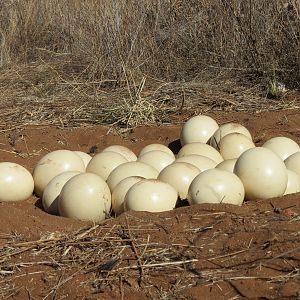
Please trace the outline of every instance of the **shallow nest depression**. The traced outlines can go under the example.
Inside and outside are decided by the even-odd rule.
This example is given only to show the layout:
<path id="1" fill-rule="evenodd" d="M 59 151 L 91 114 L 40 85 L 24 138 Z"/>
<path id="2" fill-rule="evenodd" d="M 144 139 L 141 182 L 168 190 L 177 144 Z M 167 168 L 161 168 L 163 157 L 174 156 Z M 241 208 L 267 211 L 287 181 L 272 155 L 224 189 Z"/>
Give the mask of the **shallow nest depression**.
<path id="1" fill-rule="evenodd" d="M 1 235 L 0 260 L 0 295 L 4 298 L 16 296 L 24 289 L 24 280 L 30 281 L 31 290 L 26 288 L 29 298 L 34 289 L 34 281 L 39 283 L 41 299 L 60 299 L 61 294 L 66 296 L 75 286 L 82 292 L 98 295 L 108 289 L 123 298 L 129 291 L 141 292 L 151 299 L 170 299 L 188 293 L 189 289 L 199 286 L 216 286 L 225 291 L 229 285 L 234 294 L 228 292 L 226 299 L 242 299 L 250 297 L 251 289 L 245 289 L 244 282 L 251 281 L 260 288 L 261 295 L 267 299 L 275 299 L 283 284 L 289 281 L 295 282 L 295 297 L 300 283 L 300 233 L 294 229 L 300 226 L 300 205 L 290 205 L 288 197 L 283 208 L 280 199 L 269 201 L 261 201 L 255 213 L 249 214 L 248 209 L 258 204 L 254 203 L 235 208 L 229 205 L 223 205 L 224 211 L 219 211 L 212 205 L 205 205 L 200 208 L 196 206 L 193 214 L 186 208 L 177 209 L 167 216 L 163 213 L 153 215 L 151 223 L 144 213 L 124 213 L 117 221 L 110 219 L 101 224 L 88 226 L 72 233 L 53 232 L 36 240 L 25 240 L 21 235 Z"/>
<path id="2" fill-rule="evenodd" d="M 174 123 L 181 119 L 177 116 L 182 114 L 189 115 L 203 113 L 214 110 L 259 112 L 263 111 L 300 108 L 300 102 L 299 97 L 293 96 L 295 92 L 289 91 L 280 99 L 268 99 L 266 88 L 260 84 L 246 84 L 229 79 L 221 74 L 213 79 L 200 82 L 195 81 L 185 82 L 165 82 L 142 76 L 137 79 L 132 76 L 130 72 L 124 71 L 124 76 L 119 80 L 108 80 L 90 81 L 84 80 L 78 75 L 71 76 L 64 68 L 64 62 L 58 64 L 37 63 L 3 70 L 0 76 L 0 102 L 1 120 L 0 125 L 3 131 L 30 125 L 53 125 L 63 127 L 75 127 L 100 124 L 111 125 L 127 129 L 142 125 L 156 125 Z"/>

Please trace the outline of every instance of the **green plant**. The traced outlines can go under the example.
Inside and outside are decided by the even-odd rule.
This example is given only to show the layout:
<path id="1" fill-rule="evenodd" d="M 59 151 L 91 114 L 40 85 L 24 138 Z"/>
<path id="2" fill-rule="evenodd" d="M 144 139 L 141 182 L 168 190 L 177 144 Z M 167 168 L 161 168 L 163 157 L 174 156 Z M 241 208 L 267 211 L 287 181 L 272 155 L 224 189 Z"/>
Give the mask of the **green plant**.
<path id="1" fill-rule="evenodd" d="M 278 81 L 278 79 L 275 73 L 275 71 L 273 71 L 273 75 L 268 84 L 268 95 L 267 93 L 268 98 L 276 99 L 280 99 L 284 94 L 287 90 L 285 86 L 282 82 Z"/>

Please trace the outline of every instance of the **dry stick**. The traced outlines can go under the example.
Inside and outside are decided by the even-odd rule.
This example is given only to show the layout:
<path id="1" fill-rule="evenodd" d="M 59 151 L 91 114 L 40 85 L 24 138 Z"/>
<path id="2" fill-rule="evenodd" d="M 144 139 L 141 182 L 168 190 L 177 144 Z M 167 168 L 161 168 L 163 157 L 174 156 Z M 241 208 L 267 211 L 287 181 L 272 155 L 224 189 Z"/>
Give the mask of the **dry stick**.
<path id="1" fill-rule="evenodd" d="M 197 262 L 200 260 L 196 259 L 191 259 L 189 260 L 178 261 L 172 262 L 168 262 L 149 264 L 135 265 L 121 268 L 113 270 L 115 272 L 119 272 L 123 270 L 134 269 L 147 268 L 161 267 L 168 266 L 176 266 L 185 264 L 193 262 Z"/>
<path id="2" fill-rule="evenodd" d="M 208 261 L 216 259 L 223 258 L 236 255 L 247 251 L 250 249 L 244 249 L 242 250 L 236 251 L 228 254 L 214 257 L 210 258 L 207 258 Z"/>
<path id="3" fill-rule="evenodd" d="M 196 259 L 192 259 L 188 260 L 179 261 L 171 262 L 167 262 L 161 263 L 149 264 L 141 265 L 144 267 L 148 268 L 164 266 L 172 266 L 185 264 L 193 262 L 197 262 L 200 260 Z"/>
<path id="4" fill-rule="evenodd" d="M 56 297 L 58 289 L 60 286 L 60 284 L 62 280 L 64 274 L 64 273 L 60 275 L 62 276 L 60 276 L 58 281 L 56 287 L 53 288 L 55 289 L 52 289 L 53 294 L 52 299 L 54 300 Z"/>
<path id="5" fill-rule="evenodd" d="M 222 97 L 223 98 L 220 97 L 217 99 L 228 103 L 232 105 L 237 106 L 238 104 L 237 103 L 233 101 Z"/>
<path id="6" fill-rule="evenodd" d="M 214 212 L 216 213 L 211 213 L 198 215 L 198 214 L 192 217 L 191 219 L 193 220 L 197 220 L 201 219 L 201 220 L 204 218 L 199 218 L 197 217 L 202 217 L 214 215 L 223 215 L 227 213 L 224 212 Z"/>
<path id="7" fill-rule="evenodd" d="M 138 89 L 135 96 L 137 97 L 135 98 L 141 98 L 141 94 L 143 90 L 146 80 L 146 77 L 143 76 L 138 88 Z"/>
<path id="8" fill-rule="evenodd" d="M 122 242 L 126 241 L 130 242 L 132 240 L 128 239 L 119 240 L 115 239 L 117 240 L 101 240 L 89 241 L 85 241 L 79 242 L 81 241 L 75 242 L 66 242 L 66 245 L 70 246 L 81 245 L 92 245 L 103 244 L 107 244 L 109 242 Z M 120 246 L 118 247 L 122 247 L 124 246 Z"/>
<path id="9" fill-rule="evenodd" d="M 47 239 L 43 239 L 32 241 L 17 243 L 13 245 L 16 247 L 22 247 L 31 245 L 36 246 L 34 245 L 39 245 L 44 244 L 48 242 L 56 241 L 60 241 L 62 239 L 60 238 L 49 238 Z"/>
<path id="10" fill-rule="evenodd" d="M 163 82 L 163 84 L 162 84 L 155 90 L 154 91 L 152 94 L 152 96 L 153 96 L 164 87 L 168 85 L 171 85 L 175 83 L 173 82 Z M 150 77 L 152 80 L 153 78 Z M 147 77 L 149 78 L 149 76 Z"/>
<path id="11" fill-rule="evenodd" d="M 0 275 L 2 275 L 13 274 L 14 272 L 15 271 L 10 271 L 0 270 Z"/>
<path id="12" fill-rule="evenodd" d="M 141 257 L 143 257 L 146 251 L 149 244 L 150 239 L 150 235 L 148 233 L 147 239 L 147 243 L 146 243 L 143 251 L 141 255 Z M 139 246 L 144 246 L 142 244 Z"/>
<path id="13" fill-rule="evenodd" d="M 184 106 L 185 104 L 186 97 L 184 88 L 182 88 L 182 101 L 180 107 L 178 111 L 179 114 L 181 114 Z"/>
<path id="14" fill-rule="evenodd" d="M 59 263 L 55 261 L 50 261 L 50 260 L 48 261 L 42 261 L 26 262 L 17 262 L 7 266 L 8 267 L 23 267 L 27 266 L 42 265 L 49 265 L 54 266 L 55 264 L 55 266 L 59 265 Z M 69 262 L 68 259 L 67 262 Z"/>
<path id="15" fill-rule="evenodd" d="M 76 239 L 77 241 L 85 236 L 92 231 L 94 231 L 97 227 L 98 229 L 99 225 L 96 225 L 92 227 L 87 229 L 86 231 L 78 235 L 78 238 Z M 70 246 L 64 251 L 63 256 L 66 256 L 73 246 L 72 245 L 68 245 Z"/>
<path id="16" fill-rule="evenodd" d="M 15 275 L 13 278 L 13 279 L 27 276 L 32 276 L 32 275 L 44 273 L 44 271 L 36 271 L 34 272 L 24 273 L 19 275 Z"/>
<path id="17" fill-rule="evenodd" d="M 127 90 L 128 90 L 128 93 L 132 102 L 132 104 L 134 103 L 132 95 L 130 88 L 130 86 L 127 74 L 125 69 L 125 65 L 122 59 L 122 69 L 125 77 Z"/>
<path id="18" fill-rule="evenodd" d="M 4 262 L 5 260 L 2 259 L 4 258 L 14 256 L 18 254 L 20 254 L 27 251 L 32 249 L 34 247 L 28 247 L 28 248 L 18 251 L 11 253 L 6 254 L 2 256 L 0 256 L 0 263 Z"/>
<path id="19" fill-rule="evenodd" d="M 133 240 L 127 216 L 126 217 L 126 223 L 128 231 L 128 236 L 129 236 L 132 248 L 136 256 L 136 258 L 138 262 L 140 275 L 139 281 L 139 285 L 140 287 L 143 280 L 143 277 L 144 273 L 142 265 L 141 258 L 136 248 L 134 240 Z"/>
<path id="20" fill-rule="evenodd" d="M 280 279 L 285 282 L 286 278 L 292 278 L 296 276 L 298 276 L 298 274 L 297 274 L 293 276 L 291 274 L 292 272 L 285 275 L 280 275 L 271 277 L 267 276 L 266 277 L 258 276 L 239 276 L 226 278 L 225 280 L 245 280 L 254 279 L 269 280 L 276 280 Z M 223 278 L 222 280 L 224 280 Z"/>
<path id="21" fill-rule="evenodd" d="M 12 154 L 16 154 L 18 155 L 21 154 L 16 151 L 12 151 L 1 149 L 0 150 L 0 151 Z"/>
<path id="22" fill-rule="evenodd" d="M 107 80 L 96 81 L 84 82 L 72 82 L 74 81 L 66 82 L 59 82 L 55 84 L 62 85 L 83 85 L 98 84 L 100 85 L 104 83 L 111 82 L 117 82 L 117 80 L 110 79 L 112 80 L 107 79 Z"/>
<path id="23" fill-rule="evenodd" d="M 24 142 L 26 149 L 28 157 L 29 156 L 31 156 L 31 152 L 30 154 L 28 147 L 26 140 L 26 138 L 24 135 L 23 137 Z"/>
<path id="24" fill-rule="evenodd" d="M 288 254 L 298 251 L 300 251 L 300 247 L 297 247 L 297 248 L 284 252 L 272 258 L 267 260 L 267 262 L 270 262 L 278 258 L 280 258 Z"/>

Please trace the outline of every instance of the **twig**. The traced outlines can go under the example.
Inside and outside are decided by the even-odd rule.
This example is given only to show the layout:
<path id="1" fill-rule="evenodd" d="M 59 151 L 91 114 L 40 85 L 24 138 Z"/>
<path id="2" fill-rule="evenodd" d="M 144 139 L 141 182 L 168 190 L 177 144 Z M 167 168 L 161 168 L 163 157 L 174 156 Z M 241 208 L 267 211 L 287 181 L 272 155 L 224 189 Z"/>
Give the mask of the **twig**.
<path id="1" fill-rule="evenodd" d="M 136 256 L 137 261 L 138 261 L 140 276 L 139 281 L 139 285 L 141 286 L 143 279 L 144 274 L 142 261 L 140 256 L 136 248 L 134 240 L 132 235 L 131 232 L 127 216 L 126 217 L 126 222 L 128 233 L 128 237 L 129 235 L 131 245 L 134 252 Z"/>
<path id="2" fill-rule="evenodd" d="M 198 214 L 194 216 L 193 215 L 191 219 L 195 220 L 199 220 L 199 219 L 203 220 L 203 218 L 198 218 L 201 217 L 216 215 L 223 215 L 227 213 L 225 212 L 217 212 L 213 213 L 210 213 L 198 215 Z"/>
<path id="3" fill-rule="evenodd" d="M 247 252 L 245 251 L 249 251 L 249 249 L 242 249 L 244 250 L 237 251 L 223 255 L 219 256 L 216 256 L 211 258 L 207 258 L 208 261 L 217 259 L 222 258 L 223 258 L 236 255 L 242 253 Z"/>
<path id="4" fill-rule="evenodd" d="M 200 260 L 196 259 L 192 259 L 188 260 L 178 261 L 171 262 L 167 262 L 148 264 L 138 265 L 134 265 L 126 267 L 118 268 L 120 269 L 115 269 L 114 272 L 119 272 L 123 270 L 136 269 L 138 269 L 142 267 L 145 268 L 152 268 L 170 266 L 175 266 L 182 265 L 194 262 L 198 262 Z"/>
<path id="5" fill-rule="evenodd" d="M 267 260 L 267 262 L 270 262 L 276 259 L 286 256 L 288 254 L 290 254 L 297 251 L 300 251 L 300 247 L 297 247 L 297 248 L 284 252 L 272 258 Z"/>

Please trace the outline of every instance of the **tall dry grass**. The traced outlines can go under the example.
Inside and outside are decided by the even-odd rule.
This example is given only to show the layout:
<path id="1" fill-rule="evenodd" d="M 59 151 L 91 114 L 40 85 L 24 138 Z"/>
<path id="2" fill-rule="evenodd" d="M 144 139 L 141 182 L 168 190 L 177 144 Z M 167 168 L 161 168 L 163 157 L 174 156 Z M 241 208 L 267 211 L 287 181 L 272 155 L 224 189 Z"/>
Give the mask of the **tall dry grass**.
<path id="1" fill-rule="evenodd" d="M 236 76 L 251 74 L 263 79 L 274 75 L 295 87 L 300 85 L 300 7 L 299 0 L 196 0 L 49 0 L 2 0 L 0 4 L 0 64 L 2 68 L 15 64 L 45 61 L 52 63 L 63 60 L 66 71 L 89 80 L 118 80 L 124 76 L 124 68 L 134 74 L 146 74 L 152 77 L 173 81 L 180 80 L 201 79 L 213 76 L 218 72 L 234 71 Z"/>

